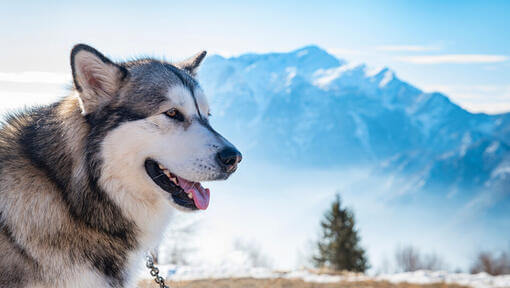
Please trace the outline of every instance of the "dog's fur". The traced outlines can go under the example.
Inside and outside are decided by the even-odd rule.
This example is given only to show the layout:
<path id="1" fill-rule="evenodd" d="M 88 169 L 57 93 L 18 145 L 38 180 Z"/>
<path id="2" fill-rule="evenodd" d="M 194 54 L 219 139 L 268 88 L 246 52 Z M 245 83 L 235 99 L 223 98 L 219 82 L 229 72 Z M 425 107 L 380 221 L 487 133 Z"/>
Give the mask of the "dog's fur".
<path id="1" fill-rule="evenodd" d="M 114 63 L 92 47 L 81 44 L 74 47 L 71 54 L 71 65 L 74 83 L 72 93 L 58 102 L 7 116 L 0 130 L 0 287 L 131 287 L 133 269 L 143 262 L 143 252 L 156 245 L 173 209 L 188 210 L 175 203 L 168 193 L 155 184 L 144 168 L 144 161 L 149 158 L 154 159 L 179 176 L 195 182 L 226 179 L 235 169 L 226 171 L 218 164 L 217 153 L 222 149 L 233 146 L 210 127 L 208 122 L 209 108 L 203 92 L 195 79 L 195 72 L 205 55 L 204 51 L 184 62 L 173 65 L 163 61 L 144 59 L 119 63 Z M 164 112 L 176 107 L 183 115 L 182 121 L 171 120 Z"/>

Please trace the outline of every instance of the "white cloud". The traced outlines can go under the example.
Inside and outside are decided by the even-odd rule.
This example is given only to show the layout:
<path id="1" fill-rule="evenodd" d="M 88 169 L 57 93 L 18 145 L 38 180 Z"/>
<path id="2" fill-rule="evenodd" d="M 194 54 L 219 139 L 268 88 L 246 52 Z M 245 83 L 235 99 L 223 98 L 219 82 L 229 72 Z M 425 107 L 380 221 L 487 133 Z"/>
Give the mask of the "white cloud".
<path id="1" fill-rule="evenodd" d="M 506 85 L 426 85 L 422 88 L 427 92 L 433 92 L 438 91 L 447 95 L 450 99 L 464 108 L 471 112 L 482 112 L 492 114 L 502 113 L 510 111 L 510 86 Z"/>
<path id="2" fill-rule="evenodd" d="M 417 52 L 430 51 L 439 50 L 439 47 L 432 46 L 412 45 L 387 45 L 383 46 L 379 46 L 375 49 L 379 51 L 400 52 Z"/>
<path id="3" fill-rule="evenodd" d="M 416 64 L 458 64 L 481 63 L 495 63 L 504 62 L 510 59 L 508 56 L 500 55 L 473 54 L 472 54 L 445 54 L 441 55 L 429 55 L 411 56 L 407 56 L 397 57 L 396 60 L 398 61 Z"/>
<path id="4" fill-rule="evenodd" d="M 506 85 L 477 85 L 474 84 L 470 85 L 426 85 L 425 90 L 429 91 L 433 90 L 436 91 L 440 91 L 445 93 L 462 92 L 464 93 L 471 92 L 489 94 L 502 94 L 507 91 L 510 92 L 510 86 Z"/>
<path id="5" fill-rule="evenodd" d="M 0 82 L 30 83 L 58 84 L 63 84 L 68 83 L 71 79 L 70 75 L 50 72 L 32 71 L 25 71 L 17 73 L 9 72 L 0 72 Z"/>
<path id="6" fill-rule="evenodd" d="M 349 55 L 349 56 L 354 55 L 361 55 L 365 53 L 361 50 L 355 49 L 335 48 L 329 48 L 325 50 L 331 54 L 342 57 Z"/>
<path id="7" fill-rule="evenodd" d="M 469 111 L 474 113 L 478 113 L 497 114 L 510 112 L 510 102 L 506 101 L 508 102 L 502 102 L 500 103 L 496 102 L 488 103 L 470 102 L 466 102 L 462 103 L 462 107 Z"/>

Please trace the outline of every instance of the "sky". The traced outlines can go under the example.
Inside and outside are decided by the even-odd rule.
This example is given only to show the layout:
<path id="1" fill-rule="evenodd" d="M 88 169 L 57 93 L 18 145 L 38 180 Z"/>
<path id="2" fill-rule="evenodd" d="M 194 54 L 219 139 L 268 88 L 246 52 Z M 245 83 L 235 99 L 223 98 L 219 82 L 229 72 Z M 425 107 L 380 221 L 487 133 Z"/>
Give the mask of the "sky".
<path id="1" fill-rule="evenodd" d="M 64 82 L 70 83 L 69 53 L 75 43 L 87 43 L 116 60 L 145 55 L 180 60 L 204 49 L 213 54 L 233 56 L 249 52 L 259 53 L 294 50 L 307 45 L 318 45 L 338 57 L 354 63 L 364 63 L 373 68 L 388 67 L 395 71 L 398 77 L 426 91 L 441 91 L 456 103 L 473 112 L 495 113 L 510 112 L 510 39 L 507 35 L 510 27 L 510 1 L 329 1 L 317 0 L 299 4 L 295 1 L 150 1 L 51 1 L 0 1 L 0 112 L 25 105 L 46 103 L 66 94 Z M 361 185 L 361 181 L 340 184 L 326 181 L 332 175 L 319 173 L 326 183 L 307 202 L 292 200 L 295 195 L 304 196 L 306 191 L 297 191 L 284 183 L 295 183 L 307 173 L 287 175 L 288 181 L 275 183 L 272 187 L 280 187 L 279 200 L 287 196 L 294 208 L 279 213 L 278 207 L 271 206 L 273 214 L 267 215 L 253 208 L 255 204 L 266 205 L 266 200 L 253 191 L 251 198 L 236 196 L 235 189 L 254 189 L 249 168 L 231 182 L 212 185 L 234 193 L 219 194 L 203 218 L 217 219 L 208 226 L 217 233 L 204 246 L 212 259 L 225 250 L 217 249 L 232 235 L 255 238 L 259 235 L 272 235 L 260 240 L 267 252 L 275 257 L 279 267 L 290 267 L 298 261 L 296 250 L 305 249 L 308 232 L 314 229 L 322 215 L 310 211 L 323 211 L 339 188 Z M 472 247 L 481 248 L 492 240 L 483 223 L 475 223 L 477 228 L 467 232 L 449 229 L 447 223 L 435 234 L 423 236 L 414 222 L 401 220 L 413 210 L 397 213 L 378 202 L 378 195 L 347 195 L 344 200 L 358 211 L 369 211 L 359 215 L 360 226 L 367 227 L 363 235 L 375 267 L 392 254 L 395 237 L 407 242 L 420 241 L 435 244 L 430 249 L 445 251 L 445 247 L 457 247 L 448 258 L 464 269 L 471 257 Z M 398 220 L 397 235 L 385 235 L 376 228 Z M 424 219 L 421 224 L 433 229 L 442 219 L 427 219 L 422 215 L 416 215 Z M 458 245 L 453 242 L 462 237 L 463 233 L 477 234 Z M 293 242 L 291 249 L 282 249 L 282 245 L 288 245 L 296 236 L 306 242 Z M 240 213 L 252 216 L 240 219 L 231 216 Z M 446 210 L 437 214 L 438 218 L 448 214 Z M 302 231 L 289 230 L 296 226 L 303 227 Z M 345 172 L 333 171 L 335 177 Z M 257 225 L 261 220 L 269 225 Z M 381 244 L 376 247 L 369 245 L 376 242 Z M 250 171 L 264 171 L 257 167 Z M 278 243 L 272 239 L 284 239 Z"/>
<path id="2" fill-rule="evenodd" d="M 426 91 L 439 91 L 445 93 L 455 102 L 473 112 L 499 113 L 510 111 L 510 37 L 507 37 L 510 21 L 506 14 L 510 8 L 510 1 L 334 1 L 317 0 L 299 4 L 294 1 L 153 1 L 149 3 L 141 1 L 36 1 L 1 1 L 0 30 L 2 49 L 0 57 L 0 98 L 7 94 L 29 97 L 27 89 L 20 91 L 14 83 L 24 82 L 25 88 L 35 81 L 45 82 L 48 94 L 54 93 L 50 86 L 55 77 L 68 79 L 69 68 L 68 55 L 72 45 L 81 42 L 88 43 L 117 60 L 140 55 L 163 57 L 170 60 L 181 59 L 202 49 L 227 56 L 249 52 L 288 51 L 310 44 L 315 44 L 350 62 L 365 63 L 374 68 L 386 66 L 394 70 L 399 77 Z M 29 71 L 57 73 L 46 75 L 25 75 Z"/>

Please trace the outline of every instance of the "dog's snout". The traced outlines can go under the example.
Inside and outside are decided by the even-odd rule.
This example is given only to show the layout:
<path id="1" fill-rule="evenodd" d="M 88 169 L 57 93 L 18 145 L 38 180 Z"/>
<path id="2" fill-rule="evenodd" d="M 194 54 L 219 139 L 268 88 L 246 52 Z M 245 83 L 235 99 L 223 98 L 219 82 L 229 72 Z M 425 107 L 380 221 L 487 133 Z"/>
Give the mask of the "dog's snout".
<path id="1" fill-rule="evenodd" d="M 242 156 L 240 152 L 236 149 L 232 147 L 227 147 L 217 153 L 217 158 L 218 162 L 225 172 L 230 173 L 235 171 L 239 162 L 241 162 L 242 158 Z"/>

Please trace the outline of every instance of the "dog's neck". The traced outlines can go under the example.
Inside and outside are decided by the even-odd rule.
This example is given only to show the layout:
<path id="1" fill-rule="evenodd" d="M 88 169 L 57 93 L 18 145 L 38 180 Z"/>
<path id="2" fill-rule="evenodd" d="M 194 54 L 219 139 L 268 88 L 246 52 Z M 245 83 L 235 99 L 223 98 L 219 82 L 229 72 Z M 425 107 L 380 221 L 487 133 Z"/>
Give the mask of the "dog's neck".
<path id="1" fill-rule="evenodd" d="M 86 193 L 95 193 L 91 195 L 100 195 L 100 199 L 96 203 L 92 202 L 90 209 L 83 208 L 83 212 L 103 211 L 117 216 L 111 217 L 94 212 L 95 218 L 89 219 L 95 225 L 104 225 L 103 229 L 124 235 L 131 238 L 128 242 L 133 244 L 125 260 L 128 269 L 134 265 L 141 263 L 140 257 L 142 253 L 158 245 L 162 238 L 170 215 L 172 210 L 166 199 L 162 198 L 161 193 L 156 194 L 146 187 L 146 183 L 141 183 L 140 177 L 145 176 L 145 171 L 141 170 L 133 174 L 135 163 L 127 163 L 127 158 L 118 152 L 118 146 L 107 142 L 118 137 L 122 137 L 124 132 L 121 124 L 101 137 L 94 135 L 89 123 L 83 115 L 76 97 L 69 97 L 60 102 L 57 109 L 60 118 L 62 119 L 62 136 L 66 138 L 67 147 L 63 149 L 72 160 L 73 181 L 75 185 L 82 179 L 87 179 Z M 76 203 L 82 205 L 88 205 L 90 198 L 82 198 L 83 203 Z M 97 174 L 90 174 L 92 169 Z M 126 183 L 127 179 L 134 182 Z"/>
<path id="2" fill-rule="evenodd" d="M 136 225 L 138 243 L 144 247 L 157 245 L 162 236 L 173 210 L 170 206 L 162 193 L 156 193 L 153 188 L 147 186 L 146 173 L 141 164 L 129 161 L 134 158 L 128 157 L 129 151 L 122 151 L 121 147 L 129 147 L 129 143 L 125 142 L 125 133 L 134 133 L 125 128 L 122 124 L 117 125 L 105 134 L 98 132 L 94 135 L 84 117 L 75 98 L 71 98 L 61 103 L 60 110 L 69 121 L 65 122 L 80 126 L 67 129 L 68 137 L 78 137 L 77 142 L 82 143 L 82 147 L 74 147 L 75 151 L 71 151 L 77 165 L 76 173 L 89 170 L 95 171 L 97 175 L 87 175 L 97 186 L 119 210 L 124 218 Z M 82 164 L 91 166 L 96 165 L 93 169 L 80 169 Z M 76 179 L 82 179 L 84 175 L 76 175 Z M 84 129 L 79 127 L 88 127 Z"/>
<path id="3" fill-rule="evenodd" d="M 100 186 L 98 182 L 97 172 L 91 171 L 91 165 L 101 165 L 94 156 L 94 151 L 90 151 L 90 128 L 82 115 L 77 99 L 73 97 L 67 97 L 57 104 L 48 114 L 46 119 L 41 119 L 37 121 L 46 121 L 48 126 L 53 130 L 55 139 L 46 139 L 53 143 L 47 143 L 46 147 L 50 147 L 47 152 L 58 155 L 45 155 L 49 157 L 54 157 L 54 161 L 48 163 L 58 163 L 53 167 L 47 167 L 51 170 L 62 169 L 70 169 L 66 171 L 59 171 L 58 175 L 69 175 L 59 186 L 63 193 L 64 198 L 67 198 L 71 213 L 78 219 L 84 221 L 86 225 L 104 232 L 123 238 L 133 237 L 136 229 L 135 225 L 128 219 Z M 35 135 L 39 141 L 48 135 Z M 45 158 L 41 157 L 43 162 Z"/>
<path id="4" fill-rule="evenodd" d="M 30 110 L 8 123 L 18 132 L 15 139 L 22 154 L 28 158 L 33 166 L 45 174 L 46 178 L 53 184 L 54 191 L 48 191 L 59 198 L 64 206 L 64 210 L 68 211 L 68 221 L 65 227 L 60 228 L 72 233 L 78 233 L 74 237 L 91 239 L 91 243 L 86 239 L 79 245 L 64 237 L 60 240 L 71 249 L 71 255 L 85 253 L 82 257 L 93 260 L 94 267 L 103 274 L 109 276 L 113 282 L 124 283 L 127 269 L 131 266 L 133 255 L 139 253 L 142 248 L 140 228 L 136 224 L 110 196 L 113 191 L 107 192 L 101 186 L 96 173 L 91 172 L 96 164 L 100 169 L 101 165 L 92 148 L 96 147 L 90 141 L 92 130 L 81 113 L 77 98 L 69 97 L 54 104 Z M 103 239 L 96 242 L 92 239 Z"/>
<path id="5" fill-rule="evenodd" d="M 74 143 L 66 149 L 73 160 L 73 178 L 77 180 L 87 178 L 89 189 L 103 195 L 108 199 L 100 199 L 111 202 L 112 208 L 108 208 L 112 213 L 119 213 L 114 222 L 120 217 L 134 224 L 139 240 L 147 245 L 154 245 L 161 236 L 167 223 L 171 209 L 167 201 L 161 195 L 147 188 L 141 177 L 145 177 L 145 170 L 138 171 L 134 169 L 138 164 L 128 162 L 128 157 L 118 153 L 119 146 L 107 142 L 112 140 L 116 137 L 122 138 L 122 133 L 131 133 L 128 131 L 122 132 L 122 125 L 112 130 L 106 135 L 93 135 L 89 124 L 81 113 L 79 103 L 75 97 L 69 97 L 62 101 L 57 109 L 64 120 L 63 136 L 67 138 L 66 143 Z M 88 170 L 95 174 L 84 175 Z M 84 169 L 87 164 L 89 169 Z M 114 207 L 117 211 L 111 211 Z M 100 221 L 105 220 L 101 216 Z"/>

